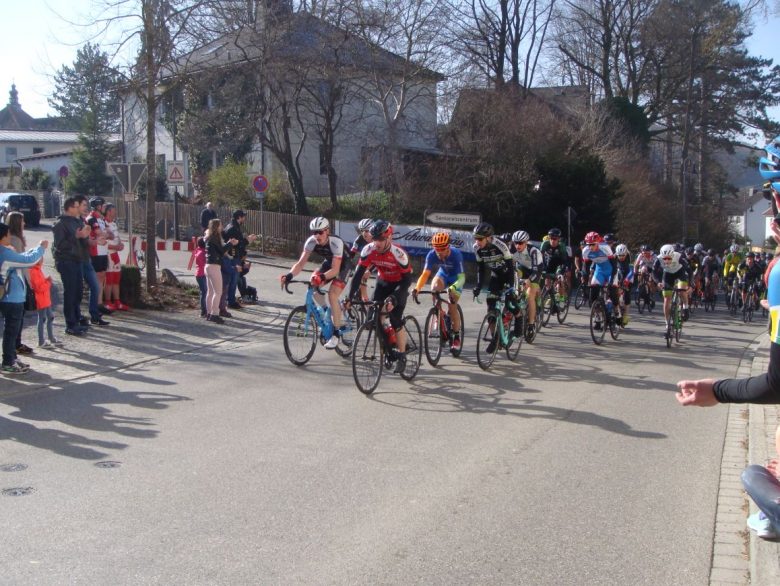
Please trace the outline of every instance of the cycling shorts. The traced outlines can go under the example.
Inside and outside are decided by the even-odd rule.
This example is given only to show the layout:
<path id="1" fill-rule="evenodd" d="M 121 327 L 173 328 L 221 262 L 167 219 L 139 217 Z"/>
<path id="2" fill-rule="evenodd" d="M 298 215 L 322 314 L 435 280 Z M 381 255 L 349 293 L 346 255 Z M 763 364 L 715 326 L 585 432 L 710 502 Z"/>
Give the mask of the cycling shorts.
<path id="1" fill-rule="evenodd" d="M 333 284 L 341 287 L 345 287 L 351 267 L 350 263 L 342 259 L 339 273 L 331 280 Z M 330 259 L 324 261 L 321 265 L 318 271 L 323 274 L 332 268 L 332 263 Z"/>
<path id="2" fill-rule="evenodd" d="M 458 275 L 453 275 L 449 274 L 445 271 L 440 268 L 435 275 L 434 279 L 438 278 L 444 282 L 445 288 L 449 288 L 451 285 L 455 284 L 458 280 Z M 457 286 L 456 290 L 459 295 L 462 293 L 462 285 L 458 287 Z"/>
<path id="3" fill-rule="evenodd" d="M 680 289 L 687 288 L 688 284 L 687 280 L 688 276 L 687 271 L 683 267 L 674 273 L 663 272 L 663 297 L 671 297 L 676 283 Z"/>
<path id="4" fill-rule="evenodd" d="M 403 322 L 403 314 L 406 306 L 409 290 L 411 283 L 411 274 L 407 273 L 399 282 L 389 282 L 382 280 L 377 280 L 376 287 L 374 291 L 374 301 L 383 301 L 392 295 L 395 300 L 394 306 L 389 315 L 389 319 L 392 326 L 397 330 L 401 329 Z"/>
<path id="5" fill-rule="evenodd" d="M 595 265 L 592 279 L 590 284 L 593 286 L 602 286 L 608 283 L 612 276 L 612 267 L 610 263 L 604 262 Z"/>

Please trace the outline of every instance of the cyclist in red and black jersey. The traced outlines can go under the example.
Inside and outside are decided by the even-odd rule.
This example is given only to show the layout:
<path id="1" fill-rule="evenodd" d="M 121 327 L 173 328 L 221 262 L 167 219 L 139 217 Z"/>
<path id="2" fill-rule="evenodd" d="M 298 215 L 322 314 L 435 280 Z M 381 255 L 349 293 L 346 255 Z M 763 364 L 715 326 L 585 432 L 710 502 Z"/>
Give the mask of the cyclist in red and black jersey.
<path id="1" fill-rule="evenodd" d="M 351 282 L 348 298 L 350 300 L 356 299 L 364 273 L 373 266 L 377 271 L 377 282 L 374 292 L 374 301 L 386 301 L 389 309 L 389 320 L 396 333 L 396 341 L 398 353 L 396 372 L 403 372 L 405 365 L 406 334 L 402 326 L 403 315 L 412 281 L 412 269 L 407 253 L 399 246 L 392 242 L 393 227 L 385 220 L 377 219 L 371 227 L 372 241 L 363 247 L 358 265 Z"/>

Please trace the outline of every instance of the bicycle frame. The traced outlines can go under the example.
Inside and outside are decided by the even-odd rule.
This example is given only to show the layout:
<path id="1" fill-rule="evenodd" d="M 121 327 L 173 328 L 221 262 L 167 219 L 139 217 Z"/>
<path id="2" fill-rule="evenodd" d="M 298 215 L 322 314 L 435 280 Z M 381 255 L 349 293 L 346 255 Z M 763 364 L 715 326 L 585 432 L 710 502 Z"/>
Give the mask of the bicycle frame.
<path id="1" fill-rule="evenodd" d="M 334 334 L 336 329 L 333 323 L 332 318 L 331 310 L 329 306 L 321 306 L 316 303 L 314 299 L 315 292 L 326 297 L 328 293 L 306 281 L 298 281 L 292 280 L 285 284 L 285 289 L 288 294 L 294 294 L 289 289 L 289 283 L 306 283 L 308 286 L 305 302 L 307 312 L 305 324 L 305 331 L 308 332 L 309 324 L 312 319 L 316 322 L 319 328 L 320 336 L 321 340 L 329 340 Z"/>

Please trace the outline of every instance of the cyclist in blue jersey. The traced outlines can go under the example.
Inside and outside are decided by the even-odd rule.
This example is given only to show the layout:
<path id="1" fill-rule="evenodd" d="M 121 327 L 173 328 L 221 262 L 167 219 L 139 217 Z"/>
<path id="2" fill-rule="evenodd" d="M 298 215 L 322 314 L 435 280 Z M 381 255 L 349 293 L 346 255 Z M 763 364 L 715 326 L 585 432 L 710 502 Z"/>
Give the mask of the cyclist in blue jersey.
<path id="1" fill-rule="evenodd" d="M 609 283 L 609 293 L 614 307 L 619 308 L 619 301 L 615 279 L 617 275 L 617 260 L 610 246 L 603 242 L 599 234 L 593 231 L 586 234 L 585 245 L 582 250 L 583 270 L 585 274 L 589 273 L 590 265 L 594 265 L 594 271 L 590 286 L 590 305 L 594 302 L 598 296 L 601 288 Z"/>
<path id="2" fill-rule="evenodd" d="M 451 344 L 452 350 L 460 350 L 462 342 L 460 334 L 461 330 L 460 315 L 457 309 L 458 303 L 465 281 L 465 273 L 462 253 L 450 245 L 450 235 L 445 232 L 439 232 L 434 235 L 431 242 L 433 249 L 427 254 L 423 270 L 412 292 L 413 299 L 416 303 L 418 295 L 427 282 L 434 267 L 438 266 L 438 270 L 432 280 L 431 291 L 442 291 L 446 288 L 450 298 L 449 313 L 453 330 L 453 336 Z"/>

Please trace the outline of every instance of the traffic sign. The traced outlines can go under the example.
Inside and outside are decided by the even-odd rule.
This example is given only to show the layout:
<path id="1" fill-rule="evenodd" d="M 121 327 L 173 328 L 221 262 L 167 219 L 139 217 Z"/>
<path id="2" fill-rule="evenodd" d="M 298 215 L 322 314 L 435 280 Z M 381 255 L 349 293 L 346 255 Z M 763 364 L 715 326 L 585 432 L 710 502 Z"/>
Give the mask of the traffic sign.
<path id="1" fill-rule="evenodd" d="M 129 173 L 128 164 L 119 162 L 121 163 L 107 163 L 107 171 L 115 176 L 121 185 L 124 193 L 130 191 L 129 186 Z"/>
<path id="2" fill-rule="evenodd" d="M 133 202 L 138 200 L 138 195 L 132 192 L 126 192 L 123 194 L 123 198 L 125 202 Z"/>
<path id="3" fill-rule="evenodd" d="M 170 184 L 184 184 L 184 161 L 169 161 L 167 164 L 167 182 Z"/>
<path id="4" fill-rule="evenodd" d="M 148 166 L 144 163 L 133 163 L 129 165 L 130 191 L 135 192 L 137 191 L 137 186 L 143 176 L 146 172 Z"/>
<path id="5" fill-rule="evenodd" d="M 481 214 L 477 213 L 459 212 L 426 211 L 426 221 L 435 224 L 457 226 L 474 226 L 480 223 L 481 219 Z"/>
<path id="6" fill-rule="evenodd" d="M 69 168 L 65 165 L 63 165 L 59 168 L 58 173 L 59 177 L 64 178 L 68 177 L 69 173 Z"/>
<path id="7" fill-rule="evenodd" d="M 269 185 L 268 180 L 264 175 L 255 175 L 252 181 L 252 186 L 255 191 L 259 193 L 263 193 L 267 190 Z"/>

